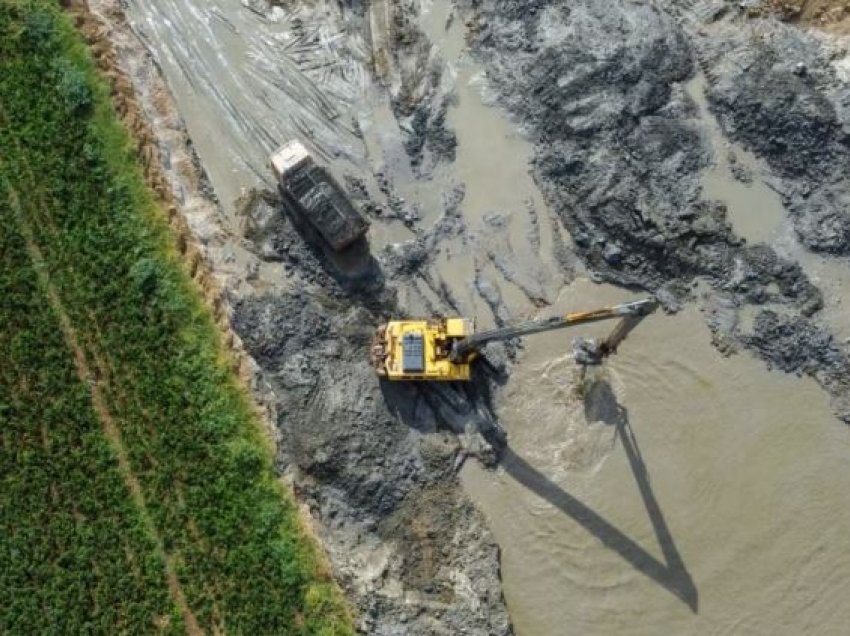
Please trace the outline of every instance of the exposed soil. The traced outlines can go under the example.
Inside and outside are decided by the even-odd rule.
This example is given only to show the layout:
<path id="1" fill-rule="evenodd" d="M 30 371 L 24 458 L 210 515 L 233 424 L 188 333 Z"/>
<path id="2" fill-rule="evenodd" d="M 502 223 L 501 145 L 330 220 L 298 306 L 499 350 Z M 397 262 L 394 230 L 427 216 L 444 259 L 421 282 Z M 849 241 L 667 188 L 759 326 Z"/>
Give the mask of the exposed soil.
<path id="1" fill-rule="evenodd" d="M 520 350 L 517 343 L 489 347 L 474 381 L 465 387 L 379 384 L 366 362 L 372 328 L 389 315 L 462 313 L 500 324 L 554 302 L 561 286 L 579 273 L 632 289 L 649 290 L 672 312 L 689 302 L 698 304 L 722 353 L 750 351 L 781 371 L 811 375 L 832 395 L 837 416 L 850 421 L 850 357 L 819 316 L 827 299 L 807 270 L 772 243 L 748 243 L 736 233 L 725 203 L 706 198 L 702 176 L 714 160 L 701 113 L 686 85 L 704 76 L 706 101 L 726 140 L 739 144 L 767 166 L 765 175 L 754 175 L 738 160 L 727 161 L 740 181 L 759 179 L 780 195 L 801 248 L 836 260 L 850 254 L 846 166 L 850 145 L 850 64 L 846 48 L 826 36 L 755 16 L 745 5 L 719 0 L 670 0 L 651 3 L 603 0 L 538 1 L 464 0 L 453 4 L 444 28 L 430 34 L 421 28 L 418 1 L 296 5 L 248 2 L 258 25 L 292 25 L 293 40 L 261 41 L 263 55 L 282 55 L 279 68 L 263 57 L 255 95 L 289 99 L 283 123 L 251 119 L 223 98 L 227 139 L 247 138 L 215 159 L 228 193 L 246 185 L 226 176 L 251 172 L 280 134 L 304 136 L 319 157 L 329 162 L 373 225 L 372 238 L 341 256 L 332 254 L 272 190 L 246 190 L 229 217 L 218 208 L 153 55 L 133 34 L 113 0 L 90 0 L 104 18 L 117 53 L 107 66 L 120 69 L 137 94 L 148 127 L 129 127 L 146 141 L 140 153 L 160 158 L 176 206 L 199 245 L 193 268 L 214 271 L 214 305 L 236 334 L 227 336 L 243 357 L 244 375 L 266 411 L 278 448 L 279 467 L 308 509 L 336 574 L 356 609 L 362 632 L 374 634 L 506 634 L 512 632 L 499 581 L 499 552 L 489 530 L 458 485 L 457 470 L 470 455 L 492 467 L 506 441 L 492 405 Z M 533 147 L 532 174 L 546 201 L 494 202 L 487 190 L 507 195 L 520 184 L 472 174 L 463 183 L 453 171 L 464 162 L 464 132 L 450 126 L 459 92 L 452 83 L 462 58 L 443 60 L 433 40 L 458 23 L 485 77 L 477 80 L 526 133 Z M 310 62 L 321 53 L 336 94 L 329 100 Z M 196 88 L 215 86 L 215 73 L 205 68 Z M 239 30 L 213 7 L 211 15 L 233 34 Z M 374 85 L 361 78 L 360 60 L 366 57 Z M 373 95 L 387 96 L 386 112 L 369 101 Z M 305 85 L 309 94 L 304 113 L 296 110 Z M 175 31 L 173 50 L 179 53 L 184 34 Z M 178 59 L 179 72 L 196 80 Z M 472 108 L 469 125 L 482 114 Z"/>
<path id="2" fill-rule="evenodd" d="M 846 0 L 765 0 L 749 10 L 750 15 L 755 16 L 759 15 L 772 14 L 783 20 L 796 23 L 809 24 L 838 33 L 847 33 L 850 28 L 850 3 Z"/>

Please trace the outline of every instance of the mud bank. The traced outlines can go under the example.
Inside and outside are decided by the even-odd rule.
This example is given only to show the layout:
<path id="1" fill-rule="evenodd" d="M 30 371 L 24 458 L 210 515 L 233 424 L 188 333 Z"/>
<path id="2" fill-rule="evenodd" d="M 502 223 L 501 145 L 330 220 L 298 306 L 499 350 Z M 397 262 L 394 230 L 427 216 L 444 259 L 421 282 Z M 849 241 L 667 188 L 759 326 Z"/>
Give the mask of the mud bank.
<path id="1" fill-rule="evenodd" d="M 847 375 L 850 359 L 817 317 L 824 297 L 797 262 L 784 256 L 768 243 L 749 245 L 733 230 L 725 203 L 705 198 L 702 175 L 714 160 L 698 108 L 685 86 L 696 73 L 705 74 L 707 100 L 729 142 L 737 142 L 767 165 L 762 179 L 780 193 L 799 240 L 807 249 L 844 255 L 848 247 L 847 184 L 844 168 L 848 151 L 847 84 L 839 76 L 846 50 L 826 38 L 772 21 L 750 22 L 740 10 L 724 2 L 682 2 L 659 3 L 600 2 L 554 3 L 484 2 L 468 8 L 476 49 L 501 102 L 528 132 L 535 145 L 534 171 L 547 199 L 575 239 L 578 254 L 600 280 L 654 291 L 671 311 L 695 298 L 694 283 L 704 281 L 712 290 L 703 299 L 716 342 L 728 352 L 745 348 L 786 371 L 812 374 L 834 396 L 837 415 L 850 422 Z M 798 346 L 779 357 L 776 347 L 768 345 L 779 332 L 793 334 Z M 740 314 L 753 308 L 761 313 L 750 334 L 742 332 Z"/>
<path id="2" fill-rule="evenodd" d="M 617 446 L 617 392 L 590 387 L 589 417 L 610 425 L 538 433 L 563 417 L 536 367 L 523 366 L 536 351 L 517 342 L 489 349 L 477 379 L 467 387 L 399 387 L 379 384 L 366 364 L 371 329 L 388 315 L 471 315 L 484 327 L 561 310 L 562 296 L 594 307 L 613 287 L 590 285 L 583 277 L 653 291 L 671 311 L 693 304 L 671 320 L 688 335 L 698 319 L 708 323 L 714 346 L 698 349 L 706 364 L 722 366 L 723 354 L 751 351 L 782 371 L 812 375 L 831 393 L 837 414 L 848 419 L 848 353 L 832 334 L 850 290 L 823 276 L 841 266 L 842 177 L 830 161 L 844 157 L 841 63 L 829 42 L 772 21 L 751 23 L 735 4 L 720 2 L 489 2 L 245 3 L 155 0 L 127 3 L 130 24 L 147 48 L 123 24 L 109 36 L 120 44 L 119 59 L 143 100 L 178 200 L 210 202 L 208 183 L 222 201 L 186 217 L 221 290 L 226 317 L 250 356 L 252 388 L 267 406 L 281 472 L 300 496 L 367 634 L 503 634 L 512 632 L 501 591 L 499 550 L 483 517 L 460 488 L 457 471 L 471 455 L 490 468 L 497 462 L 521 485 L 533 484 L 578 516 L 579 526 L 536 526 L 539 515 L 511 513 L 518 492 L 466 483 L 480 504 L 511 523 L 494 522 L 510 565 L 516 612 L 528 619 L 537 600 L 516 594 L 524 577 L 540 581 L 537 590 L 560 588 L 561 557 L 553 569 L 547 541 L 579 530 L 580 547 L 607 527 L 588 506 L 557 493 L 535 470 L 561 472 L 545 453 L 591 439 L 587 455 L 571 457 L 565 468 L 592 472 Z M 345 186 L 372 223 L 370 242 L 341 257 L 330 254 L 266 187 L 265 158 L 268 149 L 292 136 L 300 137 Z M 601 533 L 611 554 L 586 551 L 588 571 L 605 558 L 604 589 L 614 589 L 633 565 L 695 612 L 698 589 L 664 530 L 664 564 L 621 531 Z M 776 230 L 757 232 L 765 213 L 711 197 L 705 176 L 719 167 L 759 202 L 774 194 Z M 660 373 L 645 352 L 640 369 L 651 369 L 675 407 L 651 416 L 683 422 L 691 405 L 676 401 L 680 362 Z M 746 73 L 757 73 L 784 119 L 770 143 Z M 526 403 L 543 409 L 506 452 L 500 418 L 516 419 Z M 196 175 L 171 157 L 190 143 L 175 104 L 197 145 Z M 557 634 L 565 599 L 541 593 L 551 612 L 541 626 Z M 533 568 L 523 570 L 524 541 L 539 542 Z M 733 384 L 698 393 L 722 405 Z M 570 348 L 564 336 L 547 341 L 546 358 Z M 711 477 L 713 463 L 697 451 L 694 464 Z M 799 46 L 808 57 L 780 56 L 778 47 Z M 510 113 L 527 138 L 491 104 L 496 100 Z M 782 143 L 807 157 L 790 164 Z M 164 77 L 171 93 L 147 88 Z M 783 376 L 788 393 L 804 381 Z M 730 426 L 729 446 L 746 426 Z M 833 235 L 812 219 L 829 217 Z M 168 119 L 151 106 L 168 102 Z M 687 498 L 679 498 L 676 510 L 689 511 Z M 572 298 L 572 282 L 588 292 Z"/>
<path id="3" fill-rule="evenodd" d="M 364 244 L 339 260 L 319 247 L 305 226 L 292 222 L 273 193 L 250 193 L 227 205 L 241 215 L 221 209 L 155 59 L 131 30 L 119 5 L 108 0 L 77 5 L 81 25 L 115 84 L 146 165 L 159 195 L 170 204 L 179 241 L 187 252 L 187 259 L 220 319 L 224 336 L 235 350 L 243 376 L 263 410 L 278 451 L 279 469 L 305 506 L 306 517 L 323 543 L 332 569 L 354 607 L 360 631 L 372 634 L 427 633 L 510 634 L 511 630 L 500 587 L 498 549 L 482 517 L 459 488 L 457 469 L 470 454 L 492 463 L 492 448 L 501 436 L 489 403 L 490 378 L 482 377 L 468 390 L 407 391 L 380 385 L 365 361 L 373 326 L 389 312 L 400 312 L 394 291 L 386 287 L 383 271 Z M 404 249 L 393 260 L 404 279 L 417 265 Z M 420 240 L 435 241 L 448 232 L 450 218 Z"/>
<path id="4" fill-rule="evenodd" d="M 758 2 L 748 4 L 748 14 L 755 17 L 759 16 L 774 15 L 782 20 L 799 24 L 810 24 L 827 30 L 831 32 L 846 34 L 850 25 L 850 7 L 842 0 L 762 0 Z"/>
<path id="5" fill-rule="evenodd" d="M 367 358 L 375 324 L 403 311 L 366 245 L 355 246 L 342 257 L 325 249 L 295 217 L 283 216 L 283 203 L 268 192 L 244 202 L 250 236 L 266 258 L 280 259 L 299 283 L 289 292 L 252 295 L 236 300 L 233 325 L 252 357 L 258 362 L 277 397 L 280 468 L 292 478 L 297 494 L 321 523 L 320 532 L 343 585 L 354 594 L 362 619 L 361 628 L 368 633 L 507 633 L 511 630 L 500 592 L 498 550 L 479 514 L 459 488 L 456 470 L 469 454 L 491 463 L 503 436 L 492 414 L 489 393 L 492 381 L 484 375 L 468 386 L 455 387 L 398 385 L 378 382 Z"/>

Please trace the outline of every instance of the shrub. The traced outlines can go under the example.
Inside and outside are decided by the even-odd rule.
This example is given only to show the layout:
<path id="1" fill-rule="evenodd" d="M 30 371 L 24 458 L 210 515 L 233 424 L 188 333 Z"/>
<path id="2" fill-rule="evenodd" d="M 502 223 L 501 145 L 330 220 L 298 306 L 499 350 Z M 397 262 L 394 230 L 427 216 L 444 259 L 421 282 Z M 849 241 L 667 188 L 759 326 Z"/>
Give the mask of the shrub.
<path id="1" fill-rule="evenodd" d="M 55 80 L 59 94 L 64 102 L 67 113 L 73 115 L 85 114 L 89 110 L 92 104 L 92 92 L 87 82 L 86 74 L 67 60 L 59 58 L 55 65 L 52 74 Z"/>

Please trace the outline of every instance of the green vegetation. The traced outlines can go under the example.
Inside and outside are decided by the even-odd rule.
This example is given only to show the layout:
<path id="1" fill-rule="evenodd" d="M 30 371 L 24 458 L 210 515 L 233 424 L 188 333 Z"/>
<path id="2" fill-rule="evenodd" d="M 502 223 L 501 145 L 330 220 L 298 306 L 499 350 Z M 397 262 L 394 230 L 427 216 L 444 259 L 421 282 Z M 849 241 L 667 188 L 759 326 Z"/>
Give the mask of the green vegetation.
<path id="1" fill-rule="evenodd" d="M 0 415 L 0 632 L 26 634 L 183 632 L 196 622 L 204 632 L 280 634 L 349 634 L 352 630 L 346 607 L 298 522 L 296 507 L 274 476 L 271 451 L 248 400 L 236 382 L 213 323 L 179 259 L 164 214 L 145 186 L 127 134 L 117 121 L 105 85 L 97 78 L 86 49 L 57 5 L 47 0 L 0 0 Z M 79 352 L 92 377 L 78 372 Z M 176 587 L 168 584 L 168 568 L 176 575 Z M 93 402 L 93 383 L 103 402 Z M 190 612 L 181 611 L 182 596 Z M 118 435 L 108 434 L 113 421 Z"/>
<path id="2" fill-rule="evenodd" d="M 132 632 L 149 631 L 153 621 L 172 615 L 163 625 L 180 626 L 179 614 L 173 611 L 163 577 L 163 565 L 124 486 L 116 461 L 93 410 L 89 391 L 79 378 L 56 317 L 36 283 L 36 276 L 7 203 L 7 183 L 0 182 L 0 319 L 0 437 L 0 520 L 2 524 L 0 626 L 1 633 L 84 633 L 118 631 Z"/>

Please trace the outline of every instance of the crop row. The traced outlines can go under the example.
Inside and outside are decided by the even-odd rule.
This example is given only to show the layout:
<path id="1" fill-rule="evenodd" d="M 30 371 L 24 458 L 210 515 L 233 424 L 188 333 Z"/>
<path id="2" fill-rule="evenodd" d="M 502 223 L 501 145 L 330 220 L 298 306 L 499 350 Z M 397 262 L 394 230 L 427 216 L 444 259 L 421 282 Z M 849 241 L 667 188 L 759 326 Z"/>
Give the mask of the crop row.
<path id="1" fill-rule="evenodd" d="M 169 599 L 162 561 L 121 476 L 116 458 L 93 410 L 88 388 L 80 378 L 56 317 L 38 284 L 33 266 L 14 221 L 11 192 L 0 179 L 0 352 L 0 480 L 0 557 L 3 566 L 0 575 L 0 632 L 12 634 L 150 632 L 156 627 L 178 633 L 183 626 Z"/>

